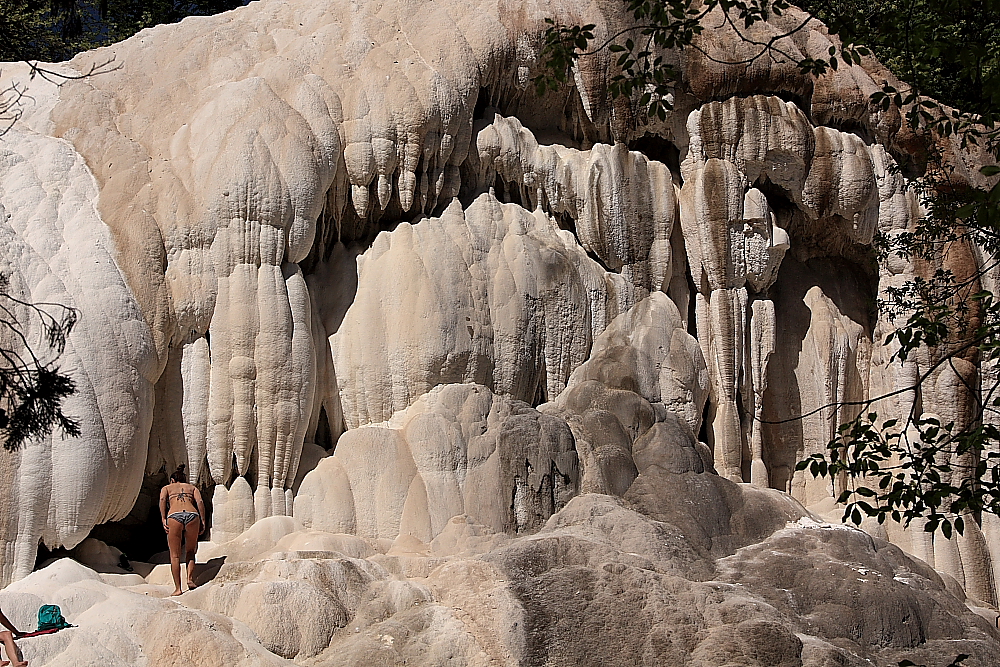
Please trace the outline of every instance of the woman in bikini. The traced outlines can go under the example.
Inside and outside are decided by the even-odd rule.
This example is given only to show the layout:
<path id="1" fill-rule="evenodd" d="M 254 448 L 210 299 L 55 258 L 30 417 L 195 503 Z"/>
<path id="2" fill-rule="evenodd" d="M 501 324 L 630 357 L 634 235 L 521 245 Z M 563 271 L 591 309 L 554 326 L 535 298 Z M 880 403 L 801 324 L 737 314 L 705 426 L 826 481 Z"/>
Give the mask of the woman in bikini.
<path id="1" fill-rule="evenodd" d="M 164 529 L 167 533 L 171 564 L 171 571 L 175 587 L 172 596 L 182 595 L 180 568 L 182 550 L 185 555 L 188 585 L 189 590 L 196 587 L 193 577 L 198 536 L 205 531 L 204 516 L 205 512 L 202 498 L 198 489 L 187 482 L 183 464 L 170 476 L 170 483 L 161 490 L 159 505 Z"/>

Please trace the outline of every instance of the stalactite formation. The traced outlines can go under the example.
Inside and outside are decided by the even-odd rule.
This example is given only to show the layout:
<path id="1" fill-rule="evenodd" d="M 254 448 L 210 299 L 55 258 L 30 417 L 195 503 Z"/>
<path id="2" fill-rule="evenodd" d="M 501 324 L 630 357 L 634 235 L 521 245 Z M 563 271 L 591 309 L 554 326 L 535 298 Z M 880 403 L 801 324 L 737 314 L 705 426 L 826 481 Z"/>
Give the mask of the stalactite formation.
<path id="1" fill-rule="evenodd" d="M 912 228 L 922 211 L 905 175 L 913 138 L 896 111 L 869 107 L 868 96 L 889 73 L 873 60 L 812 80 L 780 58 L 727 65 L 750 46 L 726 29 L 703 32 L 677 62 L 684 74 L 667 121 L 647 120 L 628 100 L 608 98 L 608 54 L 581 60 L 571 84 L 538 98 L 531 87 L 547 16 L 569 23 L 595 21 L 602 35 L 621 27 L 621 15 L 602 4 L 439 1 L 422 3 L 265 2 L 217 16 L 185 19 L 53 67 L 70 74 L 110 60 L 116 68 L 59 85 L 34 77 L 22 116 L 0 144 L 0 269 L 20 297 L 75 306 L 83 315 L 63 362 L 80 389 L 65 407 L 81 419 L 81 438 L 52 437 L 17 454 L 0 486 L 5 505 L 18 508 L 0 524 L 4 583 L 30 573 L 38 544 L 73 547 L 96 525 L 128 515 L 146 474 L 187 462 L 194 482 L 211 491 L 218 535 L 234 537 L 266 517 L 287 516 L 375 539 L 392 539 L 404 528 L 424 542 L 436 539 L 453 515 L 466 514 L 500 531 L 536 530 L 577 491 L 625 496 L 649 466 L 666 423 L 684 432 L 691 472 L 789 492 L 805 505 L 826 509 L 839 488 L 792 473 L 796 461 L 825 447 L 856 401 L 907 387 L 933 360 L 892 364 L 878 341 L 897 324 L 868 307 L 879 293 L 926 270 L 893 257 L 877 267 L 870 249 L 875 232 L 894 236 Z M 955 578 L 978 600 L 997 601 L 998 528 L 985 519 L 957 542 L 895 530 L 883 535 Z M 880 403 L 883 411 L 968 414 L 977 368 L 970 360 L 936 375 L 921 389 Z M 788 53 L 821 58 L 834 39 L 816 22 L 779 41 Z M 754 27 L 755 40 L 777 35 L 804 18 L 795 10 Z M 25 66 L 8 65 L 0 83 L 29 80 Z M 477 495 L 494 486 L 504 505 L 493 507 Z M 974 267 L 979 249 L 964 248 L 955 261 Z M 440 433 L 413 432 L 435 420 Z"/>

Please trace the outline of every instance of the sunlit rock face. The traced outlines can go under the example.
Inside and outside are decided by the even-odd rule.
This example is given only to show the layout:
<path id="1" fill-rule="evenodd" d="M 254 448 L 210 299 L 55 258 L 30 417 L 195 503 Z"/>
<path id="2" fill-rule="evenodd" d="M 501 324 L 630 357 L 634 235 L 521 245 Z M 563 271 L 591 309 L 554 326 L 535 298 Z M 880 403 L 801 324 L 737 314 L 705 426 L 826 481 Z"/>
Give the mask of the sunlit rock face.
<path id="1" fill-rule="evenodd" d="M 491 194 L 481 195 L 463 212 L 457 199 L 440 217 L 398 226 L 392 233 L 379 235 L 369 250 L 358 259 L 358 291 L 339 331 L 331 337 L 345 421 L 348 427 L 384 421 L 439 384 L 477 382 L 509 397 L 538 404 L 545 396 L 556 396 L 564 389 L 572 371 L 587 359 L 594 336 L 604 329 L 605 323 L 637 300 L 637 288 L 589 258 L 569 232 L 558 230 L 542 212 L 530 213 L 516 204 L 501 204 Z"/>
<path id="2" fill-rule="evenodd" d="M 648 639 L 611 652 L 669 665 L 676 650 L 699 664 L 851 664 L 843 660 L 944 656 L 963 637 L 988 656 L 997 639 L 944 590 L 966 591 L 980 612 L 997 600 L 1000 534 L 990 522 L 952 542 L 890 527 L 871 538 L 842 528 L 783 527 L 813 509 L 835 517 L 839 484 L 793 472 L 797 460 L 823 449 L 859 401 L 898 391 L 876 407 L 887 416 L 920 410 L 968 418 L 978 371 L 974 357 L 935 372 L 918 396 L 904 390 L 936 361 L 926 352 L 901 366 L 879 342 L 897 325 L 871 308 L 881 293 L 928 269 L 898 260 L 875 263 L 872 239 L 910 230 L 922 211 L 907 179 L 919 176 L 918 138 L 900 122 L 900 112 L 870 107 L 868 97 L 890 73 L 870 59 L 814 80 L 780 59 L 761 58 L 727 26 L 701 32 L 695 49 L 667 56 L 683 73 L 667 120 L 648 119 L 630 100 L 608 98 L 609 53 L 582 58 L 569 85 L 540 97 L 533 89 L 545 19 L 595 24 L 598 40 L 625 26 L 618 3 L 452 2 L 318 3 L 262 1 L 233 12 L 165 25 L 51 68 L 67 76 L 97 68 L 98 75 L 53 82 L 13 63 L 0 70 L 0 85 L 28 85 L 18 118 L 0 143 L 0 268 L 17 297 L 74 306 L 82 315 L 61 363 L 80 389 L 65 405 L 81 421 L 81 438 L 51 437 L 4 456 L 0 484 L 0 580 L 15 581 L 33 570 L 38 545 L 74 547 L 97 525 L 147 513 L 142 481 L 184 462 L 213 503 L 213 540 L 232 552 L 260 525 L 335 535 L 328 556 L 287 548 L 289 564 L 235 568 L 220 580 L 240 585 L 237 598 L 209 588 L 192 605 L 248 624 L 271 652 L 330 665 L 422 656 L 429 664 L 450 650 L 466 663 L 543 664 L 547 652 L 582 661 L 565 634 L 534 635 L 524 623 L 559 617 L 531 596 L 568 597 L 571 578 L 589 572 L 588 601 L 567 618 L 626 589 L 663 594 L 638 616 L 623 600 L 595 626 Z M 843 623 L 814 627 L 768 595 L 771 584 L 817 597 L 834 594 L 795 579 L 795 572 L 822 560 L 825 576 L 839 577 L 856 552 L 856 565 L 893 580 L 901 600 L 883 637 L 837 635 L 868 622 L 845 601 L 870 595 L 869 581 L 835 590 L 848 609 Z M 818 22 L 780 38 L 805 17 L 791 10 L 749 30 L 756 43 L 772 39 L 792 58 L 825 57 L 835 40 Z M 316 616 L 279 632 L 254 608 L 290 579 L 286 599 Z M 474 622 L 454 613 L 485 589 L 500 605 Z M 691 604 L 689 641 L 655 639 L 677 623 L 678 598 Z M 222 638 L 250 664 L 264 664 L 239 624 Z M 975 248 L 956 248 L 947 259 L 959 274 L 983 262 Z M 412 625 L 410 639 L 383 647 L 393 613 Z M 392 578 L 423 578 L 447 560 L 452 571 L 395 589 Z M 976 161 L 946 145 L 961 178 Z M 732 592 L 745 576 L 756 582 L 752 601 Z M 802 547 L 778 565 L 766 550 Z M 889 541 L 951 577 L 943 581 Z M 931 607 L 947 607 L 947 621 L 929 621 Z M 348 592 L 331 593 L 323 583 L 343 579 Z M 623 533 L 601 518 L 614 515 L 630 526 Z M 346 533 L 365 547 L 341 553 Z M 921 655 L 931 634 L 942 644 Z M 355 635 L 337 634 L 360 617 Z"/>
<path id="3" fill-rule="evenodd" d="M 371 425 L 347 431 L 338 442 L 337 455 L 325 458 L 303 481 L 294 515 L 305 527 L 390 541 L 403 534 L 428 543 L 440 535 L 454 516 L 463 515 L 495 533 L 517 533 L 537 531 L 554 512 L 562 508 L 579 490 L 579 466 L 573 436 L 565 421 L 538 412 L 522 402 L 508 400 L 476 384 L 445 384 L 420 397 L 414 405 L 396 415 L 385 425 Z"/>

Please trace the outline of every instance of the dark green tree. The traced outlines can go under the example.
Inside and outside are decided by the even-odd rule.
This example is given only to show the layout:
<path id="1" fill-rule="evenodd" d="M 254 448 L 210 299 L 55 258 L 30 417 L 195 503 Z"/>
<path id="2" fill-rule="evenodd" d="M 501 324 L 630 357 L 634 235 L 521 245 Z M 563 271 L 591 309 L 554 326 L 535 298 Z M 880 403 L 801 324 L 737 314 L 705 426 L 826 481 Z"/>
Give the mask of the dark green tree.
<path id="1" fill-rule="evenodd" d="M 73 380 L 59 370 L 57 360 L 64 350 L 68 336 L 77 320 L 77 312 L 73 309 L 57 304 L 27 302 L 10 295 L 8 280 L 0 274 L 0 437 L 6 450 L 15 451 L 29 440 L 47 436 L 56 426 L 69 436 L 80 435 L 79 423 L 62 412 L 62 401 L 76 390 Z"/>
<path id="2" fill-rule="evenodd" d="M 991 0 L 886 0 L 882 2 L 867 0 L 805 0 L 800 7 L 818 17 L 835 33 L 847 40 L 869 46 L 876 57 L 899 77 L 924 95 L 967 113 L 992 117 L 1000 105 L 1000 6 Z"/>
<path id="3" fill-rule="evenodd" d="M 33 0 L 0 0 L 0 61 L 37 61 L 54 62 L 68 59 L 80 51 L 111 44 L 129 37 L 142 29 L 165 23 L 172 23 L 188 16 L 210 15 L 233 9 L 246 4 L 245 0 L 201 0 L 197 1 L 163 0 L 51 0 L 44 2 Z"/>
<path id="4" fill-rule="evenodd" d="M 150 0 L 143 2 L 132 0 L 103 0 L 103 12 L 108 28 L 106 43 L 112 43 L 126 38 L 145 28 L 167 23 L 173 23 L 189 16 L 208 16 L 237 8 L 246 4 L 250 0 L 200 0 L 196 2 L 187 2 L 176 0 Z"/>
<path id="5" fill-rule="evenodd" d="M 50 13 L 39 4 L 28 0 L 0 0 L 0 61 L 37 60 L 52 60 L 54 55 L 58 59 L 60 37 L 54 26 Z"/>

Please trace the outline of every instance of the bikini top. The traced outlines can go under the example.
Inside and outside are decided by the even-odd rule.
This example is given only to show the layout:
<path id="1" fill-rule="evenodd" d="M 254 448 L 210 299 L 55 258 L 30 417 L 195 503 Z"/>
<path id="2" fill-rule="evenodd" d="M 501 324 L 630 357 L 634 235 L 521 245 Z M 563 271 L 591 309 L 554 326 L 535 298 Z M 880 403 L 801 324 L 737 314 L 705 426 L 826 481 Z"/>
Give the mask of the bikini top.
<path id="1" fill-rule="evenodd" d="M 195 497 L 193 492 L 183 491 L 179 491 L 172 494 L 168 493 L 168 502 L 172 505 L 173 501 L 177 500 L 183 502 L 186 500 L 192 504 L 195 502 Z"/>

